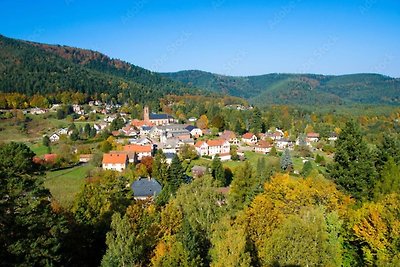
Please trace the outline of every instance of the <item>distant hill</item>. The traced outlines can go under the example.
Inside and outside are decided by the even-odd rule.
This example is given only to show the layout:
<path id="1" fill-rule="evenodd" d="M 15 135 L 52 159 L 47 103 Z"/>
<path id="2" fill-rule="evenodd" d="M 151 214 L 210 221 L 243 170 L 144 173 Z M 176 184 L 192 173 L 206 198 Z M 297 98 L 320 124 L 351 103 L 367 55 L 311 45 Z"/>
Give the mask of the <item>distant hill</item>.
<path id="1" fill-rule="evenodd" d="M 42 94 L 50 94 L 65 91 L 77 91 L 85 93 L 91 96 L 107 93 L 116 99 L 120 98 L 124 99 L 129 98 L 141 102 L 156 102 L 162 97 L 168 94 L 174 94 L 181 95 L 187 93 L 199 93 L 198 89 L 188 88 L 180 82 L 173 81 L 158 74 L 126 62 L 111 58 L 98 52 L 65 46 L 35 43 L 8 38 L 0 35 L 0 92 L 17 92 L 32 95 L 37 93 Z"/>
<path id="2" fill-rule="evenodd" d="M 189 86 L 199 87 L 216 92 L 229 94 L 247 99 L 252 103 L 261 105 L 270 104 L 296 104 L 313 105 L 336 104 L 379 104 L 400 105 L 400 79 L 397 79 L 377 74 L 355 74 L 335 76 L 330 75 L 302 74 L 278 74 L 276 73 L 256 76 L 238 77 L 221 75 L 195 70 L 189 70 L 172 73 L 160 73 L 165 77 L 182 82 Z"/>

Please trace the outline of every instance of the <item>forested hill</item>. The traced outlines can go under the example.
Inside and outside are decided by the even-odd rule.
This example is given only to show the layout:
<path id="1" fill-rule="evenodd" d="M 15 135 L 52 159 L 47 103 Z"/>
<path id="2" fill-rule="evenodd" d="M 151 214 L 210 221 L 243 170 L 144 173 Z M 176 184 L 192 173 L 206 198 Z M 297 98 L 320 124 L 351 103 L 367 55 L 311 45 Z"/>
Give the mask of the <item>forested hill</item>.
<path id="1" fill-rule="evenodd" d="M 64 46 L 34 43 L 8 38 L 0 35 L 0 92 L 19 92 L 27 95 L 40 94 L 50 94 L 65 91 L 76 91 L 86 93 L 90 96 L 105 94 L 115 98 L 129 98 L 139 102 L 155 102 L 165 95 L 170 94 L 199 93 L 197 89 L 187 88 L 180 82 L 173 81 L 160 75 L 131 64 L 111 58 L 98 52 Z"/>
<path id="2" fill-rule="evenodd" d="M 200 87 L 217 92 L 221 92 L 235 96 L 246 98 L 251 102 L 255 104 L 303 104 L 307 105 L 322 104 L 379 104 L 400 105 L 400 79 L 393 78 L 377 74 L 355 74 L 336 76 L 330 76 L 311 74 L 269 74 L 256 76 L 238 77 L 220 75 L 196 70 L 190 70 L 171 73 L 162 73 L 163 76 L 185 83 L 189 86 Z"/>

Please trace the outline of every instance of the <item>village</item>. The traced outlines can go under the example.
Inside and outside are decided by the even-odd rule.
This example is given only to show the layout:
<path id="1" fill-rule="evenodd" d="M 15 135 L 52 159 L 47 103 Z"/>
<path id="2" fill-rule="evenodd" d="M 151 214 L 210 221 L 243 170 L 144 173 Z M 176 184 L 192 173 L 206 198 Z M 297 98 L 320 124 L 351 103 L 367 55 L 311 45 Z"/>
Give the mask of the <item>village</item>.
<path id="1" fill-rule="evenodd" d="M 264 133 L 257 133 L 247 132 L 241 135 L 229 130 L 225 130 L 221 132 L 213 132 L 207 128 L 200 129 L 197 125 L 197 118 L 191 116 L 185 123 L 181 123 L 171 115 L 164 113 L 153 113 L 148 106 L 144 106 L 142 119 L 131 119 L 128 114 L 121 112 L 121 105 L 102 105 L 101 103 L 92 101 L 88 106 L 97 107 L 98 112 L 102 114 L 101 120 L 95 121 L 91 126 L 96 136 L 108 130 L 117 145 L 108 151 L 104 151 L 101 157 L 101 169 L 124 173 L 130 165 L 134 166 L 140 163 L 143 159 L 154 158 L 155 154 L 160 150 L 164 153 L 167 163 L 171 164 L 172 160 L 176 155 L 180 155 L 182 150 L 194 152 L 197 157 L 210 161 L 217 156 L 222 162 L 241 161 L 246 159 L 245 152 L 251 152 L 263 155 L 274 153 L 282 154 L 284 150 L 292 151 L 297 147 L 304 147 L 310 150 L 317 150 L 320 139 L 319 133 L 311 132 L 297 136 L 291 136 L 283 129 L 270 129 Z M 140 187 L 133 191 L 142 192 L 140 198 L 150 197 L 160 192 L 161 186 L 156 177 L 148 177 L 151 179 L 139 179 L 135 185 Z M 68 126 L 47 134 L 51 145 L 58 144 L 60 140 L 71 139 L 76 129 Z M 209 171 L 206 166 L 194 165 L 187 173 L 193 177 L 198 177 Z M 76 121 L 78 121 L 94 111 L 86 111 L 82 105 L 72 105 L 73 112 L 77 114 Z M 85 164 L 93 160 L 93 154 L 89 152 L 81 153 L 76 150 L 79 163 Z M 50 153 L 42 156 L 38 161 L 50 163 L 57 160 L 58 154 Z M 333 143 L 337 138 L 336 133 L 332 133 L 324 142 Z M 29 114 L 43 114 L 48 112 L 40 109 L 30 109 Z M 302 157 L 302 163 L 315 159 Z M 145 192 L 142 188 L 147 188 L 149 192 Z M 239 110 L 243 107 L 232 107 Z M 295 169 L 295 173 L 300 172 Z"/>

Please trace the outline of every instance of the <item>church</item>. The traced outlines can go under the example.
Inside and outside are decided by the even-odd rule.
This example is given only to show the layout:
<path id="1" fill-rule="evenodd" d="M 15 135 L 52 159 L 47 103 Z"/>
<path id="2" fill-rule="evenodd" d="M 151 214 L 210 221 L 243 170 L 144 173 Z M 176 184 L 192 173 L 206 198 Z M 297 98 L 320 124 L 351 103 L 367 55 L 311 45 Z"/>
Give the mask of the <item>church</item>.
<path id="1" fill-rule="evenodd" d="M 172 123 L 175 121 L 173 117 L 167 114 L 160 114 L 150 113 L 149 107 L 145 105 L 144 110 L 144 114 L 143 119 L 145 123 L 155 125 L 157 126 Z"/>

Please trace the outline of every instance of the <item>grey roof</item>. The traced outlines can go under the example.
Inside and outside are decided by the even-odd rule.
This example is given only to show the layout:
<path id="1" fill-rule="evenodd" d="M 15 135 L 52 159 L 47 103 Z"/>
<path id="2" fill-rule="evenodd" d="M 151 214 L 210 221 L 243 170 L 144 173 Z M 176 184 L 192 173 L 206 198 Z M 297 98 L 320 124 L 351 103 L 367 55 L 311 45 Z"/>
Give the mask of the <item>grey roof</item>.
<path id="1" fill-rule="evenodd" d="M 184 128 L 190 132 L 194 129 L 198 128 L 192 125 L 189 125 Z"/>
<path id="2" fill-rule="evenodd" d="M 152 178 L 151 179 L 145 178 L 139 178 L 139 180 L 136 180 L 131 186 L 132 189 L 135 197 L 146 197 L 155 196 L 159 194 L 162 189 L 162 187 L 158 181 L 156 179 Z"/>
<path id="3" fill-rule="evenodd" d="M 155 120 L 168 119 L 173 117 L 167 114 L 159 114 L 151 113 L 150 112 L 149 117 L 151 120 Z"/>
<path id="4" fill-rule="evenodd" d="M 168 159 L 173 159 L 175 157 L 176 153 L 172 153 L 168 152 L 163 154 L 166 155 L 164 156 Z"/>

